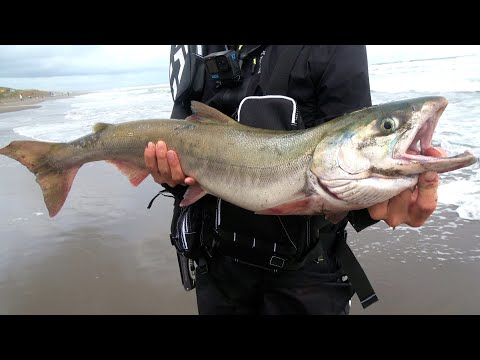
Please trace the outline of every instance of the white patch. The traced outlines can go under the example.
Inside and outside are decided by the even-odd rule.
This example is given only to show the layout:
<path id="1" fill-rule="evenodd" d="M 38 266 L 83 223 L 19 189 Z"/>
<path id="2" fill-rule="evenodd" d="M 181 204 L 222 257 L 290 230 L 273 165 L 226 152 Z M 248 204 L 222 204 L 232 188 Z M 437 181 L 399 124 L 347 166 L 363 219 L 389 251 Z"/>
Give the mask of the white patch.
<path id="1" fill-rule="evenodd" d="M 172 90 L 173 88 L 173 98 L 175 99 L 177 92 L 178 85 L 181 80 L 183 73 L 185 65 L 185 58 L 188 54 L 188 46 L 184 44 L 183 48 L 179 47 L 175 53 L 173 59 L 173 63 L 170 64 L 169 73 L 170 74 L 170 78 L 172 78 L 172 74 L 173 64 L 174 62 L 179 61 L 180 63 L 180 67 L 179 71 L 178 76 L 173 79 Z M 185 50 L 185 55 L 184 53 Z"/>

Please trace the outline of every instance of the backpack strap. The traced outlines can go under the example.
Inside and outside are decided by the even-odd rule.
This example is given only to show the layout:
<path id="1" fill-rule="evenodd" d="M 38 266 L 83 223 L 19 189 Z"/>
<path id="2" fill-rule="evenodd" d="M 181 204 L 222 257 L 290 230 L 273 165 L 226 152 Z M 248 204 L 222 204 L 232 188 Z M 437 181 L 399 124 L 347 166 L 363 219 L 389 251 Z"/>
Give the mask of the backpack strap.
<path id="1" fill-rule="evenodd" d="M 290 74 L 294 64 L 304 46 L 305 45 L 287 45 L 278 58 L 282 61 L 277 61 L 276 65 L 273 71 L 265 92 L 266 95 L 287 95 L 288 85 Z"/>

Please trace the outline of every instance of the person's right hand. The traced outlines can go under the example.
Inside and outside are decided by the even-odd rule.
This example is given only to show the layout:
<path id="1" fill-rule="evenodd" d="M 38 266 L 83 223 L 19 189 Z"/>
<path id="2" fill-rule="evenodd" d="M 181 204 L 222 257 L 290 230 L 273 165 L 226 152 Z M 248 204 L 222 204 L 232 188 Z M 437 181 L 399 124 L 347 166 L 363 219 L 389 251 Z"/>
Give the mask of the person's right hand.
<path id="1" fill-rule="evenodd" d="M 165 183 L 172 187 L 174 187 L 179 184 L 184 185 L 195 185 L 196 183 L 195 179 L 186 176 L 182 169 L 176 152 L 172 150 L 168 150 L 164 141 L 159 141 L 155 144 L 149 142 L 144 152 L 144 158 L 146 167 L 152 176 L 155 182 L 160 184 Z"/>

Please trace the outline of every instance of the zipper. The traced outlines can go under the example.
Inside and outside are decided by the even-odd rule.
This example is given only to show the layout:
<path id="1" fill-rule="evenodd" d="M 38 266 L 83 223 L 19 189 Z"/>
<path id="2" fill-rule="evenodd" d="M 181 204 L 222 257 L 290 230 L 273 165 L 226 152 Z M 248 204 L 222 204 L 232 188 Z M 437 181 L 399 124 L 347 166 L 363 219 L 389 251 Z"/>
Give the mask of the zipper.
<path id="1" fill-rule="evenodd" d="M 293 120 L 292 118 L 292 123 L 291 125 L 295 127 L 297 127 L 298 117 L 298 106 L 295 106 L 295 114 Z"/>

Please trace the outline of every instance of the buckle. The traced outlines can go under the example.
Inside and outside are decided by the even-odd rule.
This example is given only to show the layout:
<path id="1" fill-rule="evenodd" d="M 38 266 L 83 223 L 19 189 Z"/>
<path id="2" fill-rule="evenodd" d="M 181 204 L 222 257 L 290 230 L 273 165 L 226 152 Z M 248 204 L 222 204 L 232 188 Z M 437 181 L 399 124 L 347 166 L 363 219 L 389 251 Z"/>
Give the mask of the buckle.
<path id="1" fill-rule="evenodd" d="M 202 257 L 198 259 L 197 271 L 201 274 L 206 274 L 208 271 L 208 264 L 205 259 L 203 259 Z"/>
<path id="2" fill-rule="evenodd" d="M 178 238 L 178 237 L 171 234 L 170 233 L 170 237 L 171 245 L 172 245 L 176 247 L 177 242 Z"/>
<path id="3" fill-rule="evenodd" d="M 273 255 L 270 260 L 269 264 L 276 267 L 283 268 L 283 267 L 285 263 L 285 259 L 278 257 Z"/>

